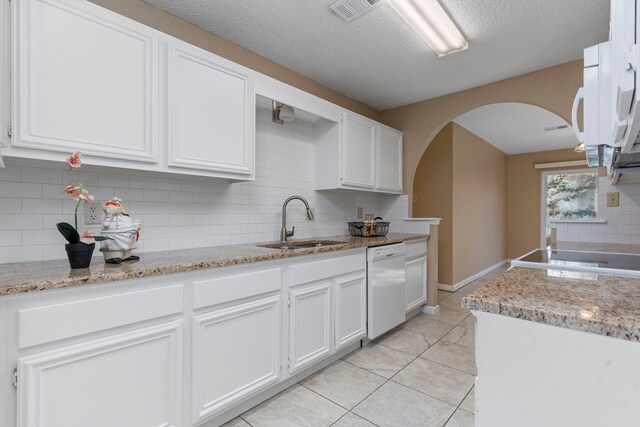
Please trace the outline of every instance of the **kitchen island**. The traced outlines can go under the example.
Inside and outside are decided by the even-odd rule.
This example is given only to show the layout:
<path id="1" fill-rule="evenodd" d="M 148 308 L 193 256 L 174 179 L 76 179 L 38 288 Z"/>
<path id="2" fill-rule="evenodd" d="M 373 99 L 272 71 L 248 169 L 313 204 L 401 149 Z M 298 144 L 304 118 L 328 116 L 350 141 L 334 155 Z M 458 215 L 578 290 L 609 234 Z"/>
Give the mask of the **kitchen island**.
<path id="1" fill-rule="evenodd" d="M 470 309 L 477 318 L 476 351 L 478 374 L 476 381 L 476 427 L 523 426 L 636 426 L 640 424 L 637 408 L 640 394 L 640 279 L 547 269 L 515 267 L 463 299 L 463 306 Z"/>

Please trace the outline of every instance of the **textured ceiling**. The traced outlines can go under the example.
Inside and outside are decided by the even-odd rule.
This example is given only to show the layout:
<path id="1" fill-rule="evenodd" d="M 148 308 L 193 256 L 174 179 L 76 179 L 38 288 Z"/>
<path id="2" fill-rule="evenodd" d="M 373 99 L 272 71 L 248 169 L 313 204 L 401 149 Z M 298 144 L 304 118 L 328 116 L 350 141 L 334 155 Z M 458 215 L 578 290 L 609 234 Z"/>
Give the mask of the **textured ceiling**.
<path id="1" fill-rule="evenodd" d="M 346 23 L 331 13 L 328 7 L 334 0 L 144 0 L 152 4 L 355 99 L 381 110 L 429 99 L 580 58 L 585 47 L 604 41 L 608 38 L 609 0 L 440 0 L 469 40 L 469 50 L 440 58 L 401 20 L 388 4 L 383 3 L 352 23 Z"/>
<path id="2" fill-rule="evenodd" d="M 573 148 L 579 144 L 571 126 L 565 129 L 556 130 L 547 132 L 543 128 L 568 124 L 563 118 L 545 109 L 525 104 L 515 103 L 502 103 L 483 106 L 459 116 L 453 121 L 491 144 L 508 155 L 542 151 Z"/>

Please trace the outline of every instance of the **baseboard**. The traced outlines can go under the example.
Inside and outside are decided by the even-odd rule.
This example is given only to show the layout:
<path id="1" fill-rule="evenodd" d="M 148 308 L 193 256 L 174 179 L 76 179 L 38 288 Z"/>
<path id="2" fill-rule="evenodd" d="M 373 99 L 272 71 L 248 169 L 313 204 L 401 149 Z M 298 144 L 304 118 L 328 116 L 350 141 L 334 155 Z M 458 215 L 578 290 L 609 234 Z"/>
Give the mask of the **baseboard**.
<path id="1" fill-rule="evenodd" d="M 454 285 L 442 284 L 438 283 L 438 289 L 451 292 L 454 292 L 462 288 L 472 282 L 498 268 L 509 262 L 510 260 L 506 259 L 490 267 L 467 278 L 459 282 Z"/>
<path id="2" fill-rule="evenodd" d="M 423 313 L 430 314 L 434 315 L 439 313 L 439 305 L 431 306 L 425 305 L 423 306 L 422 306 L 420 311 Z"/>

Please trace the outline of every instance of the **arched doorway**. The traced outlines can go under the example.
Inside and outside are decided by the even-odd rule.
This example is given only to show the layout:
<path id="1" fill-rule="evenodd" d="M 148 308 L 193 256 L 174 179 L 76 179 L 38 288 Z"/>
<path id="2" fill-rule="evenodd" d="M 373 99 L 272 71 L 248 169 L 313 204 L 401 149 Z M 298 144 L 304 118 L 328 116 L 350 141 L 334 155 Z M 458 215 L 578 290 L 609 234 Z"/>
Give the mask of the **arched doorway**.
<path id="1" fill-rule="evenodd" d="M 413 216 L 418 217 L 442 217 L 439 235 L 439 280 L 446 290 L 454 290 L 468 283 L 474 276 L 499 265 L 503 261 L 523 254 L 525 249 L 531 250 L 539 247 L 541 224 L 541 174 L 534 167 L 534 163 L 585 159 L 584 155 L 572 151 L 578 143 L 571 127 L 564 118 L 548 110 L 530 104 L 518 103 L 494 103 L 470 110 L 446 123 L 428 144 L 417 166 L 413 179 Z"/>

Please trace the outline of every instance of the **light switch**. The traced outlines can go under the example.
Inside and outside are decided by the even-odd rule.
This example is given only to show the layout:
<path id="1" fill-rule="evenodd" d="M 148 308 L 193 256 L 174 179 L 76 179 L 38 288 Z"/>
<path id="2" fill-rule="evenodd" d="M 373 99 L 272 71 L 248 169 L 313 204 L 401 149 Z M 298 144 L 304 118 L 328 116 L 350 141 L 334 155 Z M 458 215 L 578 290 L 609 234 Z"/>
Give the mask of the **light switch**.
<path id="1" fill-rule="evenodd" d="M 609 192 L 607 193 L 606 194 L 606 206 L 609 207 L 618 207 L 619 205 L 619 192 Z"/>
<path id="2" fill-rule="evenodd" d="M 413 202 L 414 204 L 418 203 L 419 198 L 417 193 L 414 193 L 413 198 Z"/>

